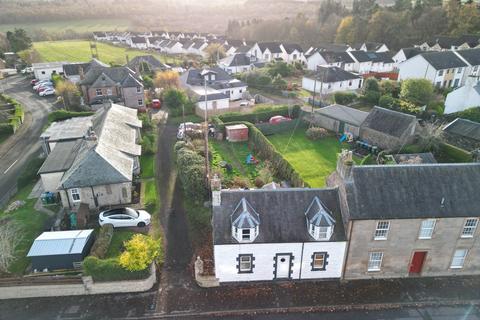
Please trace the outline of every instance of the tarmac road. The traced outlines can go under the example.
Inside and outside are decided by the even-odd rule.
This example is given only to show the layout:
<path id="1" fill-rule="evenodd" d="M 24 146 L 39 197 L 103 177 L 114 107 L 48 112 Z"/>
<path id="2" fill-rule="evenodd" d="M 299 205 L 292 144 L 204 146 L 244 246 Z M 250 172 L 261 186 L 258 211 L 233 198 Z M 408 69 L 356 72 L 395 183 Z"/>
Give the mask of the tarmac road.
<path id="1" fill-rule="evenodd" d="M 22 170 L 25 165 L 31 157 L 38 155 L 41 148 L 39 137 L 43 128 L 47 122 L 47 114 L 52 110 L 54 98 L 44 98 L 40 97 L 33 92 L 28 79 L 22 76 L 15 76 L 0 80 L 0 92 L 6 94 L 15 99 L 23 105 L 25 109 L 25 120 L 23 125 L 18 129 L 17 133 L 10 137 L 0 145 L 0 205 L 2 205 L 2 200 L 7 201 L 9 193 L 15 188 L 16 181 Z"/>

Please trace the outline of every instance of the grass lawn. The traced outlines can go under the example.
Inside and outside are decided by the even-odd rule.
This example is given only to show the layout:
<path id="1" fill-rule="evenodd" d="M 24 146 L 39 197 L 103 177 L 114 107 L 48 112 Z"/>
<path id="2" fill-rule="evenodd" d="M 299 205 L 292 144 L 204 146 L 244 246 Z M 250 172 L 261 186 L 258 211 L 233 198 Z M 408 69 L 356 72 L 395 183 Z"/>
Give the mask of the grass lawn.
<path id="1" fill-rule="evenodd" d="M 317 188 L 324 187 L 326 178 L 334 171 L 336 167 L 337 153 L 341 152 L 342 146 L 335 137 L 328 137 L 324 139 L 315 141 L 307 139 L 304 130 L 297 130 L 290 141 L 291 132 L 286 132 L 272 135 L 267 137 L 277 149 L 290 163 L 306 183 L 313 187 Z M 344 149 L 348 146 L 344 144 Z"/>
<path id="2" fill-rule="evenodd" d="M 142 155 L 140 158 L 141 178 L 143 179 L 152 178 L 154 177 L 154 173 L 155 155 L 154 155 L 148 154 L 150 155 Z"/>
<path id="3" fill-rule="evenodd" d="M 90 42 L 86 40 L 68 40 L 64 41 L 49 41 L 35 42 L 32 47 L 37 51 L 44 62 L 59 61 L 82 62 L 87 62 L 91 60 Z M 151 54 L 158 58 L 160 60 L 167 63 L 179 63 L 179 58 L 169 57 L 155 53 L 110 45 L 111 44 L 97 42 L 97 47 L 99 59 L 105 63 L 126 64 L 126 55 L 128 55 L 130 59 L 137 56 Z"/>
<path id="4" fill-rule="evenodd" d="M 222 172 L 223 176 L 223 182 L 227 184 L 233 180 L 233 178 L 237 176 L 247 178 L 250 182 L 252 186 L 259 172 L 263 167 L 262 161 L 258 165 L 250 164 L 246 164 L 246 158 L 252 152 L 249 148 L 247 142 L 234 142 L 211 140 L 210 146 L 213 158 L 212 161 L 212 165 L 213 169 Z M 220 167 L 220 161 L 225 161 L 232 166 L 232 169 L 229 173 L 225 168 Z"/>
<path id="5" fill-rule="evenodd" d="M 79 20 L 57 21 L 53 18 L 51 22 L 42 22 L 13 24 L 0 24 L 0 32 L 12 31 L 16 28 L 22 28 L 29 32 L 35 30 L 42 29 L 48 32 L 58 32 L 70 29 L 78 33 L 98 31 L 113 31 L 115 30 L 120 31 L 127 30 L 131 25 L 130 21 L 123 19 L 83 19 Z"/>
<path id="6" fill-rule="evenodd" d="M 126 230 L 121 230 L 115 229 L 113 235 L 110 245 L 106 254 L 105 259 L 112 258 L 116 258 L 122 253 L 123 245 L 124 242 L 131 239 L 131 237 L 137 233 L 132 231 Z"/>
<path id="7" fill-rule="evenodd" d="M 23 274 L 30 262 L 26 255 L 35 238 L 43 232 L 45 224 L 48 219 L 48 216 L 42 212 L 35 211 L 34 206 L 36 199 L 27 199 L 28 196 L 32 189 L 34 184 L 33 183 L 20 190 L 17 194 L 11 201 L 18 200 L 23 200 L 27 203 L 22 207 L 12 212 L 6 213 L 0 210 L 0 220 L 4 219 L 8 221 L 7 223 L 15 223 L 20 229 L 19 235 L 21 235 L 22 239 L 16 250 L 16 254 L 17 259 L 12 263 L 9 269 L 10 272 L 19 275 Z"/>

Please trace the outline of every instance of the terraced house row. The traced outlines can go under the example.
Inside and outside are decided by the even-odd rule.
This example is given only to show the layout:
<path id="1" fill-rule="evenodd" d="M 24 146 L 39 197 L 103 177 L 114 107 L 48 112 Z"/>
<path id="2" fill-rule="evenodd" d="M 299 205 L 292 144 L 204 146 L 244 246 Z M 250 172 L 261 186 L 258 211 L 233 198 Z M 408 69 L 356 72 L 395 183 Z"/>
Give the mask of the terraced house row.
<path id="1" fill-rule="evenodd" d="M 213 230 L 215 274 L 220 282 L 340 278 L 353 279 L 467 275 L 480 274 L 480 247 L 478 226 L 480 214 L 480 200 L 477 193 L 480 188 L 480 163 L 456 164 L 430 164 L 374 165 L 355 166 L 350 152 L 344 151 L 339 158 L 336 171 L 328 178 L 326 189 L 293 188 L 266 190 L 221 190 L 217 187 L 213 192 Z"/>

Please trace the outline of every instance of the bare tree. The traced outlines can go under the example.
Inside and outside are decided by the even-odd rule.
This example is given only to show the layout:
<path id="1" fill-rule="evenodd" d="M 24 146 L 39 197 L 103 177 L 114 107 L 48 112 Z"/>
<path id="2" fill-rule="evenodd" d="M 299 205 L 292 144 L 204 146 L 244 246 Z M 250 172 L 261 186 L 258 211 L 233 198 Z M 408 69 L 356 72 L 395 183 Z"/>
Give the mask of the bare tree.
<path id="1" fill-rule="evenodd" d="M 15 259 L 15 252 L 16 248 L 22 239 L 20 229 L 16 224 L 10 223 L 6 223 L 0 227 L 0 272 L 8 272 L 8 268 Z"/>
<path id="2" fill-rule="evenodd" d="M 443 139 L 443 131 L 441 125 L 437 124 L 438 123 L 427 122 L 420 128 L 418 136 L 418 142 L 422 149 L 426 151 L 430 150 L 434 151 L 438 149 Z"/>

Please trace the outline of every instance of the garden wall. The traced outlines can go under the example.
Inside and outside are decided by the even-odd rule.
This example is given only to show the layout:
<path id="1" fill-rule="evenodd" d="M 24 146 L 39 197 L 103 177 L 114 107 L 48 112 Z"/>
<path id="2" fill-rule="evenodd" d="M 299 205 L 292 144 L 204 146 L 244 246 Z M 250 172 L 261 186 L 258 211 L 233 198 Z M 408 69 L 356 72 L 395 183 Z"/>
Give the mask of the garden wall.
<path id="1" fill-rule="evenodd" d="M 6 286 L 0 286 L 0 299 L 12 299 L 23 298 L 44 297 L 67 296 L 103 294 L 120 293 L 143 292 L 150 290 L 157 281 L 155 265 L 152 264 L 149 277 L 141 280 L 118 281 L 110 282 L 95 282 L 89 277 L 82 277 L 82 282 L 78 283 L 56 284 L 52 279 L 52 284 L 30 285 Z"/>

